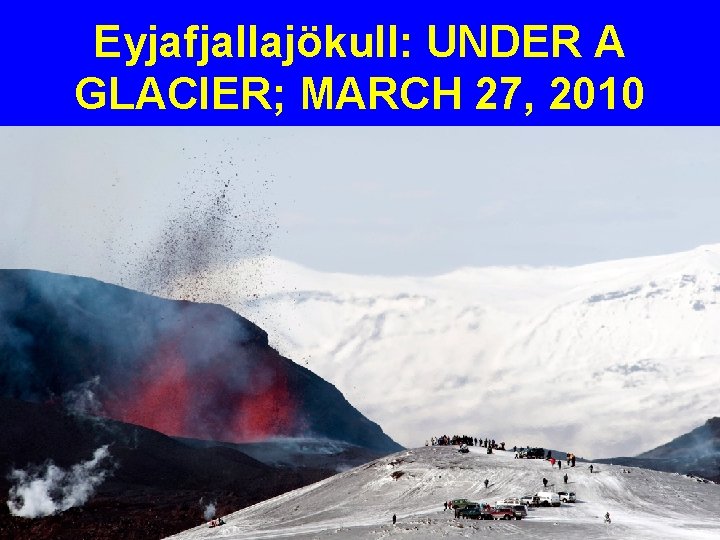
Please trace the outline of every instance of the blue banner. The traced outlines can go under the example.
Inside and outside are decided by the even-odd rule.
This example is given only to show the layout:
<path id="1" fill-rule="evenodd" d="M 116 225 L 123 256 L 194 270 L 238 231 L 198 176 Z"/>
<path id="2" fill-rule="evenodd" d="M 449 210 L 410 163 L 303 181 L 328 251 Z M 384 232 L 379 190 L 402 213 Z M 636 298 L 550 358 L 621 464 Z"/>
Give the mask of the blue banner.
<path id="1" fill-rule="evenodd" d="M 5 7 L 6 23 L 3 35 L 5 65 L 0 93 L 0 125 L 15 125 L 575 125 L 719 125 L 720 114 L 716 105 L 718 83 L 716 22 L 720 9 L 716 3 L 647 7 L 638 3 L 608 2 L 497 3 L 493 2 L 423 3 L 308 3 L 285 5 L 243 2 L 174 3 L 147 7 L 136 4 L 109 6 L 80 1 L 64 7 L 23 3 Z"/>

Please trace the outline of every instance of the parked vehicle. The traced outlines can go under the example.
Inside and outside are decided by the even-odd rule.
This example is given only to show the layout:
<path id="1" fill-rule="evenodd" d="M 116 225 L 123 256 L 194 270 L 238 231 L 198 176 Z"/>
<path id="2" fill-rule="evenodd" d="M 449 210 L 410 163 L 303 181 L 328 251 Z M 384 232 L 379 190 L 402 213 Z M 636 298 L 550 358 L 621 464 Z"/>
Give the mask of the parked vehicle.
<path id="1" fill-rule="evenodd" d="M 470 503 L 464 508 L 458 511 L 458 517 L 462 518 L 473 519 L 492 519 L 492 517 L 489 510 L 490 506 L 484 503 Z"/>
<path id="2" fill-rule="evenodd" d="M 561 503 L 559 495 L 557 493 L 545 491 L 540 491 L 536 495 L 539 499 L 539 506 L 560 506 Z"/>
<path id="3" fill-rule="evenodd" d="M 539 506 L 540 502 L 539 497 L 536 495 L 525 495 L 520 498 L 520 503 L 526 506 L 535 506 L 535 507 Z"/>
<path id="4" fill-rule="evenodd" d="M 524 505 L 520 504 L 516 505 L 506 504 L 499 504 L 495 506 L 498 509 L 508 509 L 512 510 L 515 517 L 515 519 L 521 519 L 527 516 L 527 510 Z"/>
<path id="5" fill-rule="evenodd" d="M 479 506 L 472 506 L 459 511 L 458 513 L 458 517 L 469 519 L 492 519 L 488 511 Z"/>
<path id="6" fill-rule="evenodd" d="M 544 448 L 527 448 L 518 450 L 518 458 L 537 459 L 545 459 L 545 452 Z"/>
<path id="7" fill-rule="evenodd" d="M 512 508 L 504 507 L 490 507 L 489 512 L 493 519 L 500 520 L 521 519 L 523 516 L 517 517 Z"/>
<path id="8" fill-rule="evenodd" d="M 520 499 L 521 498 L 515 497 L 510 497 L 500 500 L 498 500 L 496 504 L 501 505 L 505 504 L 508 505 L 514 505 L 523 504 Z"/>
<path id="9" fill-rule="evenodd" d="M 467 499 L 456 499 L 451 501 L 453 509 L 462 510 L 468 507 L 468 506 L 479 505 L 479 503 L 471 501 Z"/>
<path id="10" fill-rule="evenodd" d="M 576 496 L 574 492 L 570 492 L 560 491 L 558 495 L 561 501 L 565 503 L 572 503 L 576 502 Z"/>

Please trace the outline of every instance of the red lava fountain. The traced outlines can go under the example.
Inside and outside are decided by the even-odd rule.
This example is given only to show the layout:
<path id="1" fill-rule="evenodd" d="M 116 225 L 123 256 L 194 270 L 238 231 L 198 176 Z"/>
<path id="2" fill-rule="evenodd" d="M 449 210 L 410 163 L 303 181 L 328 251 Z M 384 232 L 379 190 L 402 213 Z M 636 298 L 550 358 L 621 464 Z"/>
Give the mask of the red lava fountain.
<path id="1" fill-rule="evenodd" d="M 105 402 L 104 407 L 113 418 L 159 431 L 167 435 L 235 442 L 262 440 L 274 436 L 291 435 L 295 424 L 295 407 L 283 372 L 269 370 L 261 363 L 233 365 L 229 362 L 208 363 L 200 367 L 190 365 L 175 345 L 165 345 L 137 372 L 128 388 L 115 393 L 119 398 Z M 231 369 L 250 369 L 242 384 L 229 384 Z"/>
<path id="2" fill-rule="evenodd" d="M 243 396 L 236 407 L 232 424 L 232 431 L 237 440 L 260 440 L 275 435 L 288 434 L 292 432 L 294 416 L 294 407 L 287 386 L 284 381 L 276 377 L 276 380 L 257 394 Z"/>
<path id="3" fill-rule="evenodd" d="M 171 435 L 184 435 L 186 431 L 186 416 L 190 404 L 191 388 L 185 361 L 173 348 L 164 347 L 142 371 L 133 386 L 126 393 L 122 403 L 113 403 L 106 406 L 111 415 L 121 421 L 147 427 Z"/>

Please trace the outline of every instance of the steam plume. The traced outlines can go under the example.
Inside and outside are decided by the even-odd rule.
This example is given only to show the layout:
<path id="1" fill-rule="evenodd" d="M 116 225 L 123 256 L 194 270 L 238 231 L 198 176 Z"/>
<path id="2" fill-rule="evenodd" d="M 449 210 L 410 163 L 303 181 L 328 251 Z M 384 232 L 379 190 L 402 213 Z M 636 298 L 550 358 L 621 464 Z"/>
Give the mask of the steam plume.
<path id="1" fill-rule="evenodd" d="M 216 510 L 216 506 L 215 502 L 212 502 L 207 505 L 206 506 L 204 510 L 204 517 L 205 521 L 213 519 L 215 516 Z"/>
<path id="2" fill-rule="evenodd" d="M 100 377 L 96 376 L 87 381 L 79 384 L 74 389 L 70 390 L 63 395 L 63 404 L 67 410 L 73 413 L 81 415 L 100 416 L 103 414 L 103 409 L 100 401 L 97 396 L 97 391 L 100 385 Z"/>
<path id="3" fill-rule="evenodd" d="M 56 514 L 77 506 L 81 506 L 92 496 L 96 489 L 104 480 L 109 471 L 101 466 L 110 456 L 107 445 L 95 450 L 92 459 L 76 464 L 69 471 L 58 467 L 51 462 L 39 469 L 27 471 L 14 469 L 8 477 L 16 483 L 10 489 L 7 503 L 11 514 L 18 517 L 36 518 Z"/>

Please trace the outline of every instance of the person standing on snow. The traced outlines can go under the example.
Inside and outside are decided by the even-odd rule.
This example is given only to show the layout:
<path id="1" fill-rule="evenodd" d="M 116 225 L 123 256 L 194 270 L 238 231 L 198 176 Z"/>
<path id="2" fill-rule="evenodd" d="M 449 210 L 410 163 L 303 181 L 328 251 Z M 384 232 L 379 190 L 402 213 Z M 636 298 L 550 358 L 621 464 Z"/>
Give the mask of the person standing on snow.
<path id="1" fill-rule="evenodd" d="M 567 484 L 568 480 L 568 476 L 566 473 L 564 476 L 564 483 Z"/>
<path id="2" fill-rule="evenodd" d="M 547 487 L 548 481 L 546 478 L 543 478 L 542 482 L 543 482 L 544 487 Z"/>
<path id="3" fill-rule="evenodd" d="M 448 504 L 446 500 L 444 503 L 444 511 L 446 511 L 448 507 Z"/>
<path id="4" fill-rule="evenodd" d="M 393 525 L 397 524 L 396 523 L 397 517 L 396 519 L 396 514 L 393 514 L 392 519 Z"/>
<path id="5" fill-rule="evenodd" d="M 484 482 L 485 487 L 487 488 L 489 483 L 489 480 L 486 478 Z"/>
<path id="6" fill-rule="evenodd" d="M 590 471 L 590 473 L 593 473 L 593 465 L 592 463 L 589 467 Z"/>

